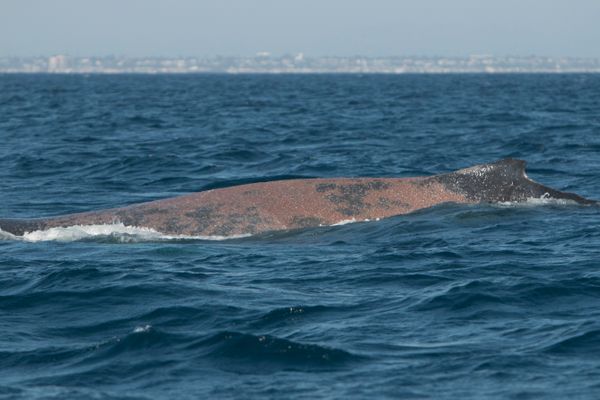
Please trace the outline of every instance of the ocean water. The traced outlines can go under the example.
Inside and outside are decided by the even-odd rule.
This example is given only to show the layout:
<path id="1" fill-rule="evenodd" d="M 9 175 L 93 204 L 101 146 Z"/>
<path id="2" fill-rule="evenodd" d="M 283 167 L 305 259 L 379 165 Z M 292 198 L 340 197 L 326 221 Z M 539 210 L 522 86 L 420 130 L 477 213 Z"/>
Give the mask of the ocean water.
<path id="1" fill-rule="evenodd" d="M 528 399 L 597 399 L 600 395 L 600 208 L 541 201 L 525 204 L 445 205 L 385 220 L 219 241 L 168 239 L 126 230 L 83 232 L 72 229 L 23 241 L 0 234 L 0 398 L 47 399 L 343 398 Z M 600 75 L 533 75 L 118 75 L 112 76 L 0 75 L 0 218 L 42 217 L 125 205 L 242 183 L 300 177 L 376 176 L 394 177 L 436 174 L 505 157 L 526 159 L 530 177 L 546 185 L 600 200 Z"/>

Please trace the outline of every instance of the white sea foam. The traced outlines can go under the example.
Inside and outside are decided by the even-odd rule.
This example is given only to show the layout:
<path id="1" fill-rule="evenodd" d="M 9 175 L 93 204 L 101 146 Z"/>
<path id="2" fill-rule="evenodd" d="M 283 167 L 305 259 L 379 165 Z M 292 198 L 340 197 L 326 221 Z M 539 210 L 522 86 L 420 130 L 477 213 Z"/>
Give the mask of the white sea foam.
<path id="1" fill-rule="evenodd" d="M 10 233 L 3 231 L 0 228 L 0 240 L 14 240 L 18 238 L 14 235 Z"/>
<path id="2" fill-rule="evenodd" d="M 0 239 L 9 240 L 21 240 L 29 242 L 52 241 L 57 241 L 66 242 L 89 239 L 100 238 L 110 238 L 125 242 L 172 240 L 223 240 L 241 238 L 251 236 L 250 234 L 243 235 L 221 236 L 201 236 L 179 235 L 167 235 L 150 228 L 127 226 L 121 223 L 115 224 L 77 225 L 66 227 L 56 227 L 43 230 L 38 230 L 30 232 L 26 232 L 23 236 L 16 236 L 4 231 L 0 230 Z"/>
<path id="3" fill-rule="evenodd" d="M 528 198 L 524 201 L 515 202 L 511 201 L 507 202 L 499 202 L 495 204 L 502 207 L 532 207 L 550 205 L 557 205 L 562 206 L 573 205 L 577 205 L 577 201 L 566 199 L 561 199 L 551 198 L 549 194 L 547 193 L 538 198 Z"/>
<path id="4" fill-rule="evenodd" d="M 348 224 L 357 222 L 358 221 L 354 218 L 350 219 L 348 219 L 342 220 L 338 222 L 331 225 L 329 226 L 339 226 Z"/>
<path id="5" fill-rule="evenodd" d="M 358 220 L 354 218 L 350 219 L 348 219 L 342 220 L 336 223 L 329 225 L 328 226 L 340 226 L 353 223 L 363 222 L 380 221 L 381 218 L 370 219 L 366 219 Z M 321 226 L 326 226 L 328 225 L 318 225 Z"/>
<path id="6" fill-rule="evenodd" d="M 151 325 L 147 324 L 148 325 L 141 326 L 137 326 L 133 331 L 133 333 L 141 333 L 151 331 L 149 330 L 153 327 Z"/>

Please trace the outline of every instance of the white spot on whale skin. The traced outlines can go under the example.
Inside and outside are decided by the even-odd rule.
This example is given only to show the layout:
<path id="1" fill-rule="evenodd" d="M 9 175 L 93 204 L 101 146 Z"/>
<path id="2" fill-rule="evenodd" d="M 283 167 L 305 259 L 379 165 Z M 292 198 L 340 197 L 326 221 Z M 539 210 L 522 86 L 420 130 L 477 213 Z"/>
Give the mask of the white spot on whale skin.
<path id="1" fill-rule="evenodd" d="M 38 230 L 26 233 L 21 236 L 16 236 L 0 230 L 0 239 L 17 240 L 21 240 L 29 242 L 54 241 L 68 242 L 89 239 L 105 237 L 110 237 L 125 242 L 136 242 L 164 240 L 223 240 L 247 237 L 251 234 L 226 236 L 202 236 L 180 235 L 167 235 L 150 228 L 142 227 L 126 226 L 122 223 L 115 224 L 77 225 L 66 227 L 56 227 L 43 230 Z"/>
<path id="2" fill-rule="evenodd" d="M 494 169 L 494 167 L 490 165 L 477 165 L 479 166 L 475 166 L 458 170 L 456 172 L 457 174 L 468 175 L 473 175 L 479 177 L 485 176 L 488 173 Z"/>

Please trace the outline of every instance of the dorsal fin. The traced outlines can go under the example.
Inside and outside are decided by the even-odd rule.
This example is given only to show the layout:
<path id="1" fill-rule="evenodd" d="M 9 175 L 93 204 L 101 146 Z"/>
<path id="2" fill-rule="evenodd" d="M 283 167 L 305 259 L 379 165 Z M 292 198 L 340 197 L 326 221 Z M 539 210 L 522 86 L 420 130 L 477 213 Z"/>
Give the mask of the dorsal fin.
<path id="1" fill-rule="evenodd" d="M 518 159 L 507 158 L 492 163 L 478 165 L 435 177 L 437 181 L 445 185 L 448 189 L 464 196 L 469 200 L 475 202 L 518 202 L 533 198 L 550 198 L 571 200 L 581 204 L 597 204 L 594 200 L 589 200 L 572 193 L 562 192 L 545 186 L 533 181 L 527 177 L 525 170 L 526 162 Z"/>

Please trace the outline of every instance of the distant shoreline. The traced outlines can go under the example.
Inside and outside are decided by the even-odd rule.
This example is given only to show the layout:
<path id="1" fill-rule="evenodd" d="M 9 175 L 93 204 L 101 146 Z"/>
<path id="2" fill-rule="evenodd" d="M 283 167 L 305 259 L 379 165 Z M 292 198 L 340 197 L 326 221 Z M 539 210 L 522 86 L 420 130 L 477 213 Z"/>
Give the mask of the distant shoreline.
<path id="1" fill-rule="evenodd" d="M 95 74 L 479 74 L 520 73 L 600 73 L 600 59 L 588 58 L 528 56 L 507 56 L 501 57 L 482 55 L 463 57 L 423 57 L 419 56 L 379 57 L 307 57 L 302 54 L 278 56 L 260 53 L 252 57 L 178 57 L 174 58 L 156 57 L 122 57 L 118 56 L 96 57 L 73 57 L 65 55 L 56 55 L 48 57 L 0 57 L 0 73 Z"/>
<path id="2" fill-rule="evenodd" d="M 20 75 L 33 76 L 37 75 L 42 76 L 122 76 L 126 75 L 131 76 L 231 76 L 287 76 L 336 75 L 359 76 L 369 75 L 370 76 L 400 76 L 423 75 L 435 76 L 440 75 L 446 75 L 450 76 L 455 75 L 527 75 L 595 75 L 600 74 L 600 70 L 588 71 L 538 71 L 514 72 L 510 71 L 496 72 L 407 72 L 400 73 L 380 72 L 283 72 L 192 72 L 38 72 L 4 71 L 0 70 L 0 76 L 16 76 Z"/>

